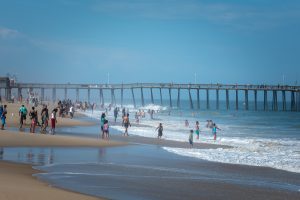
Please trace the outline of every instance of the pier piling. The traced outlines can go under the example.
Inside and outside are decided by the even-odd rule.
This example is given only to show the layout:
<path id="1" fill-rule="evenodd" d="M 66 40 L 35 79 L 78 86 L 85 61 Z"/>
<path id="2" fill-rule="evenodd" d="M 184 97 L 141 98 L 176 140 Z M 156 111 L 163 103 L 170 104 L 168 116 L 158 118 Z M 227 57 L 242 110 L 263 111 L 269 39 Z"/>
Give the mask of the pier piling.
<path id="1" fill-rule="evenodd" d="M 178 88 L 177 102 L 177 107 L 180 108 L 180 89 Z"/>
<path id="2" fill-rule="evenodd" d="M 134 108 L 136 108 L 136 103 L 135 99 L 134 92 L 133 88 L 131 88 L 132 96 L 133 100 Z"/>
<path id="3" fill-rule="evenodd" d="M 171 109 L 172 107 L 172 101 L 171 92 L 171 88 L 169 88 L 169 103 Z"/>
<path id="4" fill-rule="evenodd" d="M 237 111 L 239 108 L 239 104 L 238 106 L 239 102 L 238 95 L 238 90 L 236 90 L 236 102 L 235 100 L 236 107 L 235 105 L 236 109 Z"/>
<path id="5" fill-rule="evenodd" d="M 191 90 L 190 92 L 191 89 L 188 89 L 189 94 L 190 108 L 193 109 L 194 109 L 192 98 L 191 94 Z"/>
<path id="6" fill-rule="evenodd" d="M 229 110 L 229 90 L 226 90 L 226 109 Z"/>
<path id="7" fill-rule="evenodd" d="M 206 104 L 207 109 L 208 111 L 210 107 L 209 100 L 209 91 L 210 90 L 206 89 L 206 102 L 207 106 Z"/>
<path id="8" fill-rule="evenodd" d="M 219 110 L 219 89 L 217 89 L 216 92 L 216 109 Z"/>
<path id="9" fill-rule="evenodd" d="M 151 86 L 150 90 L 151 94 L 151 103 L 154 104 L 153 92 L 153 88 Z"/>
<path id="10" fill-rule="evenodd" d="M 264 90 L 264 111 L 268 111 L 268 94 L 267 90 Z"/>
<path id="11" fill-rule="evenodd" d="M 140 88 L 141 92 L 141 101 L 143 107 L 145 105 L 144 101 L 143 88 L 142 87 Z"/>

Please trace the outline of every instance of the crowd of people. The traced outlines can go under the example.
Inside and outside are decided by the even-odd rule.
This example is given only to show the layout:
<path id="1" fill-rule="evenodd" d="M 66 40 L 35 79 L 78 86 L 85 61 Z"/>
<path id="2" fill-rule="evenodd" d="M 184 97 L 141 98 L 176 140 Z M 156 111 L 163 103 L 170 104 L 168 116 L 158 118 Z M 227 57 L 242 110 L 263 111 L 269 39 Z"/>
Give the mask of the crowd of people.
<path id="1" fill-rule="evenodd" d="M 75 110 L 75 108 L 84 111 L 88 109 L 92 110 L 92 112 L 96 108 L 96 104 L 92 104 L 85 102 L 76 102 L 74 103 L 69 99 L 61 101 L 58 101 L 57 106 L 53 108 L 51 112 L 49 112 L 47 105 L 43 104 L 40 113 L 36 106 L 32 106 L 28 113 L 27 107 L 23 104 L 19 109 L 19 130 L 23 131 L 24 127 L 27 117 L 31 118 L 30 119 L 30 133 L 36 133 L 36 127 L 40 127 L 40 132 L 45 134 L 46 133 L 55 134 L 55 129 L 57 121 L 57 112 L 59 117 L 68 117 L 73 118 Z M 102 113 L 100 120 L 101 131 L 100 138 L 108 140 L 109 138 L 109 122 L 107 118 L 108 110 L 111 110 L 112 106 L 108 106 L 110 107 L 104 108 L 105 112 Z M 131 125 L 129 117 L 129 109 L 122 108 L 122 125 L 124 128 L 123 136 L 129 136 L 128 129 Z M 199 121 L 195 121 L 195 128 L 189 130 L 189 135 L 188 140 L 191 148 L 193 145 L 193 135 L 196 134 L 196 139 L 199 139 L 200 132 L 200 126 Z M 7 105 L 0 105 L 1 130 L 5 128 L 7 111 Z M 216 140 L 217 138 L 217 130 L 222 130 L 211 120 L 207 120 L 206 128 L 212 129 L 213 139 Z M 135 112 L 135 121 L 138 125 L 141 119 L 146 117 L 146 112 L 141 109 Z M 157 132 L 157 138 L 162 140 L 163 132 L 164 128 L 162 123 L 159 123 L 158 127 L 155 129 Z M 113 111 L 114 122 L 116 123 L 119 115 L 120 109 L 119 107 L 115 107 Z M 150 109 L 147 112 L 152 120 L 155 111 Z M 189 120 L 185 120 L 183 125 L 187 128 L 190 128 Z M 48 131 L 49 120 L 51 126 Z M 41 120 L 40 122 L 39 117 Z"/>

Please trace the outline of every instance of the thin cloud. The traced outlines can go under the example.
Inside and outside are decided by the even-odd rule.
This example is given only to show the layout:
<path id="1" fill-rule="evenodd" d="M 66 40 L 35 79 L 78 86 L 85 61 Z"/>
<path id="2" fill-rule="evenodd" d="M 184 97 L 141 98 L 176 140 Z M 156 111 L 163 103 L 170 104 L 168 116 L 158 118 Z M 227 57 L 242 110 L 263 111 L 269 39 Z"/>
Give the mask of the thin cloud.
<path id="1" fill-rule="evenodd" d="M 0 39 L 6 39 L 18 37 L 20 34 L 17 30 L 15 30 L 3 27 L 0 27 Z"/>

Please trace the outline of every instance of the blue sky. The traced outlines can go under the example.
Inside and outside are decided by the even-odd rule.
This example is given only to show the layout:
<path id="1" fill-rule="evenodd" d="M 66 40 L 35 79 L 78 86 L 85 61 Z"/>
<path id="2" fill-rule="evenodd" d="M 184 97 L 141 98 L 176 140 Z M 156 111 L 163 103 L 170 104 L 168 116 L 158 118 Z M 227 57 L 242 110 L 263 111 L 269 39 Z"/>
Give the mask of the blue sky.
<path id="1" fill-rule="evenodd" d="M 0 75 L 15 74 L 20 82 L 95 83 L 105 83 L 109 72 L 111 83 L 150 82 L 166 82 L 193 83 L 196 74 L 196 83 L 251 83 L 255 84 L 266 83 L 277 84 L 283 82 L 283 75 L 287 84 L 300 84 L 300 0 L 253 0 L 249 1 L 225 0 L 212 1 L 182 0 L 111 0 L 107 1 L 83 0 L 0 0 Z"/>

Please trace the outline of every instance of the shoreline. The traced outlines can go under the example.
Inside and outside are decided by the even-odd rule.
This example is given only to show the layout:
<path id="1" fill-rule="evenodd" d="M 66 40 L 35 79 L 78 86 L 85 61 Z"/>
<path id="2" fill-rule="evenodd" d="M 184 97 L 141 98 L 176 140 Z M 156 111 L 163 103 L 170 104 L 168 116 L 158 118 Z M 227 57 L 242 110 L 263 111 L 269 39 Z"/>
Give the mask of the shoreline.
<path id="1" fill-rule="evenodd" d="M 1 175 L 0 184 L 0 199 L 3 200 L 17 199 L 34 200 L 38 200 L 42 199 L 47 200 L 57 199 L 72 200 L 79 200 L 83 199 L 88 200 L 100 200 L 105 198 L 99 198 L 84 194 L 60 188 L 54 187 L 50 185 L 46 182 L 40 180 L 36 177 L 32 175 L 37 174 L 43 172 L 33 168 L 33 165 L 27 164 L 17 163 L 6 161 L 0 161 L 0 177 Z"/>
<path id="2" fill-rule="evenodd" d="M 104 199 L 104 198 L 95 197 L 74 191 L 70 191 L 62 188 L 53 187 L 47 182 L 38 179 L 34 175 L 43 172 L 33 168 L 34 164 L 27 164 L 1 160 L 0 163 L 0 199 L 3 200 L 20 199 L 37 200 L 41 199 L 48 200 L 56 199 L 60 200 L 78 200 L 85 199 L 89 200 Z M 109 140 L 109 141 L 90 138 L 71 136 L 54 135 L 46 134 L 40 134 L 37 128 L 36 133 L 30 133 L 29 130 L 30 123 L 28 123 L 29 119 L 27 117 L 27 123 L 23 124 L 26 131 L 17 131 L 19 121 L 18 110 L 21 105 L 20 103 L 7 103 L 8 107 L 7 122 L 5 130 L 0 130 L 0 148 L 11 147 L 62 147 L 66 148 L 73 147 L 110 147 L 127 145 L 126 142 L 115 141 Z M 90 126 L 95 125 L 95 123 L 88 121 L 82 121 L 76 120 L 77 115 L 74 119 L 57 117 L 57 128 L 63 127 Z M 79 117 L 83 117 L 79 113 Z"/>

